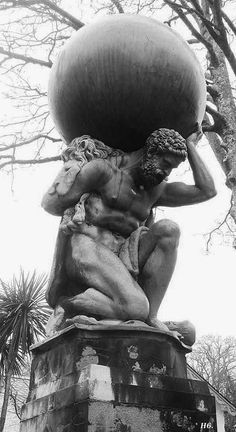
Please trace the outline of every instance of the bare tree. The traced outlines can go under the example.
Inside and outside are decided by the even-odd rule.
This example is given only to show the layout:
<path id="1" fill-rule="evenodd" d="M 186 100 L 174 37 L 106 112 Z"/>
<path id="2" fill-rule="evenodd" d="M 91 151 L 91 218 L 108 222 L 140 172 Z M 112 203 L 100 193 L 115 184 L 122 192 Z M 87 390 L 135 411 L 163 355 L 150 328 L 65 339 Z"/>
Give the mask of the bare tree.
<path id="1" fill-rule="evenodd" d="M 8 120 L 9 115 L 2 119 L 0 130 L 0 168 L 21 164 L 28 164 L 43 163 L 58 160 L 59 156 L 58 145 L 61 145 L 61 140 L 55 131 L 49 116 L 47 101 L 47 90 L 46 85 L 49 71 L 53 63 L 53 58 L 66 40 L 71 36 L 72 32 L 78 29 L 83 25 L 80 20 L 76 18 L 59 6 L 60 2 L 50 1 L 21 0 L 17 1 L 1 0 L 0 5 L 1 16 L 0 21 L 0 65 L 1 81 L 6 85 L 5 97 L 11 104 L 11 121 Z M 45 153 L 45 144 L 52 144 L 51 149 L 48 145 Z"/>
<path id="2" fill-rule="evenodd" d="M 232 337 L 228 337 L 224 338 L 219 336 L 208 335 L 200 338 L 193 347 L 193 352 L 188 355 L 188 363 L 217 390 L 235 405 L 236 403 L 236 338 Z M 235 417 L 228 413 L 225 413 L 225 431 L 230 432 L 234 431 Z"/>
<path id="3" fill-rule="evenodd" d="M 224 338 L 220 336 L 209 335 L 201 337 L 195 344 L 192 353 L 188 355 L 188 362 L 193 368 L 222 394 L 235 404 L 236 402 L 236 338 L 232 337 L 228 337 Z"/>
<path id="4" fill-rule="evenodd" d="M 50 69 L 59 50 L 72 33 L 84 25 L 80 18 L 89 14 L 138 13 L 164 20 L 167 25 L 175 26 L 181 19 L 189 33 L 189 43 L 203 47 L 206 59 L 206 77 L 208 93 L 208 103 L 203 128 L 207 135 L 210 144 L 226 176 L 226 183 L 232 192 L 230 209 L 225 221 L 230 225 L 230 216 L 236 221 L 236 125 L 235 90 L 232 84 L 236 77 L 236 58 L 232 46 L 236 33 L 236 26 L 232 17 L 236 0 L 94 0 L 90 2 L 79 1 L 74 7 L 73 14 L 69 8 L 72 2 L 57 0 L 0 0 L 0 74 L 8 89 L 5 96 L 12 104 L 13 109 L 11 122 L 3 121 L 0 127 L 0 168 L 7 167 L 11 169 L 16 165 L 42 163 L 58 160 L 62 143 L 52 124 L 48 111 L 46 83 Z"/>
<path id="5" fill-rule="evenodd" d="M 164 0 L 163 4 L 172 10 L 172 14 L 168 24 L 170 25 L 178 19 L 181 19 L 189 31 L 192 37 L 189 43 L 199 43 L 204 47 L 206 55 L 206 77 L 208 93 L 207 115 L 202 129 L 206 132 L 210 144 L 226 176 L 226 183 L 232 192 L 231 205 L 228 213 L 222 222 L 226 222 L 230 226 L 230 215 L 236 223 L 236 120 L 235 89 L 233 86 L 236 76 L 236 58 L 235 51 L 232 47 L 236 34 L 236 26 L 232 16 L 235 5 L 235 0 Z"/>

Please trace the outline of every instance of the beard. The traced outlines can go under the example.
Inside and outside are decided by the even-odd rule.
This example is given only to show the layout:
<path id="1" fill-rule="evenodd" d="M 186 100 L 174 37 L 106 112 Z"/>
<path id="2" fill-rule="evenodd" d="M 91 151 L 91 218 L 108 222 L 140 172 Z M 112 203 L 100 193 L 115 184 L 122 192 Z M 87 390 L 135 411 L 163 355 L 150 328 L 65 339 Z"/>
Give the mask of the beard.
<path id="1" fill-rule="evenodd" d="M 167 176 L 165 171 L 157 168 L 155 163 L 151 160 L 150 159 L 143 161 L 143 162 L 140 168 L 140 177 L 139 177 L 143 183 L 147 186 L 152 187 L 156 186 L 162 182 Z"/>

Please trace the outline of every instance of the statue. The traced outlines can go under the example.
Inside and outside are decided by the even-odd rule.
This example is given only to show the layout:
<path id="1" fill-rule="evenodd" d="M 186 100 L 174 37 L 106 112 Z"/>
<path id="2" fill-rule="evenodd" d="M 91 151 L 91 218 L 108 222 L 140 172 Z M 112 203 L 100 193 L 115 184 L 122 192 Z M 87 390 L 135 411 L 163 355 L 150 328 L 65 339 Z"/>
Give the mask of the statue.
<path id="1" fill-rule="evenodd" d="M 197 60 L 187 44 L 171 29 L 153 19 L 134 15 L 119 14 L 103 18 L 82 28 L 67 42 L 52 69 L 49 85 L 49 105 L 54 122 L 67 147 L 62 154 L 63 166 L 41 203 L 46 211 L 61 218 L 47 293 L 47 300 L 53 311 L 47 327 L 47 335 L 53 337 L 34 346 L 29 396 L 23 410 L 21 431 L 96 430 L 160 431 L 173 429 L 172 417 L 180 415 L 191 420 L 191 425 L 199 431 L 200 425 L 215 423 L 215 406 L 206 384 L 198 387 L 187 378 L 186 356 L 195 340 L 195 329 L 189 321 L 163 323 L 158 318 L 158 312 L 175 267 L 180 231 L 176 223 L 167 219 L 154 221 L 155 208 L 161 206 L 180 206 L 198 203 L 209 199 L 216 194 L 213 179 L 194 146 L 201 135 L 201 126 L 205 110 L 206 92 L 204 75 Z M 168 181 L 169 174 L 187 158 L 189 159 L 194 179 L 193 185 Z M 199 412 L 199 396 L 208 409 L 207 413 Z"/>
<path id="2" fill-rule="evenodd" d="M 52 69 L 48 89 L 50 111 L 56 126 L 68 146 L 62 155 L 64 166 L 43 200 L 45 210 L 62 218 L 59 231 L 47 296 L 49 304 L 54 308 L 54 315 L 49 326 L 53 332 L 70 322 L 93 324 L 107 321 L 126 322 L 132 320 L 140 321 L 160 330 L 186 334 L 186 323 L 161 323 L 157 318 L 157 313 L 174 270 L 180 231 L 175 222 L 164 219 L 154 223 L 153 210 L 158 206 L 179 206 L 198 203 L 211 198 L 215 193 L 214 182 L 194 146 L 201 134 L 201 124 L 205 113 L 206 93 L 205 78 L 198 61 L 185 41 L 173 30 L 155 20 L 141 16 L 123 14 L 99 19 L 75 33 L 62 50 Z M 180 183 L 168 183 L 167 177 L 187 156 L 193 171 L 195 184 L 191 186 Z"/>
<path id="3" fill-rule="evenodd" d="M 64 165 L 53 184 L 43 198 L 42 205 L 45 210 L 54 215 L 62 216 L 55 256 L 47 296 L 49 304 L 55 309 L 54 318 L 54 330 L 60 327 L 62 321 L 77 322 L 90 324 L 103 323 L 114 319 L 116 323 L 138 320 L 162 331 L 169 331 L 169 328 L 178 330 L 178 326 L 169 326 L 157 320 L 157 314 L 175 267 L 180 231 L 175 222 L 165 219 L 154 222 L 151 211 L 160 205 L 173 207 L 199 203 L 211 198 L 216 194 L 213 180 L 208 170 L 195 149 L 195 145 L 201 134 L 197 125 L 196 131 L 185 140 L 179 133 L 173 130 L 162 128 L 155 131 L 148 137 L 145 144 L 141 149 L 128 153 L 109 147 L 101 142 L 86 135 L 73 140 L 62 156 Z M 169 183 L 166 178 L 187 156 L 193 173 L 195 185 L 189 185 L 179 182 Z"/>

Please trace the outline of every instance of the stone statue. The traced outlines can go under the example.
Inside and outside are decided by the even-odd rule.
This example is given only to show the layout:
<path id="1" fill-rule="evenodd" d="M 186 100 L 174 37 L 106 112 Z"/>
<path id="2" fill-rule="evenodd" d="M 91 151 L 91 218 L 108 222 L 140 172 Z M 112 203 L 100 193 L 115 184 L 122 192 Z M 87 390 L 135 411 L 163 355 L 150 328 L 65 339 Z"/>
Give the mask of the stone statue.
<path id="1" fill-rule="evenodd" d="M 55 309 L 51 325 L 54 331 L 60 327 L 64 321 L 92 324 L 114 321 L 119 323 L 131 320 L 138 320 L 162 331 L 179 330 L 177 325 L 168 326 L 157 319 L 157 314 L 175 267 L 180 231 L 176 223 L 165 218 L 154 223 L 153 210 L 158 206 L 166 206 L 173 207 L 199 203 L 211 198 L 216 194 L 213 180 L 208 170 L 195 149 L 195 145 L 201 134 L 198 130 L 185 140 L 178 132 L 168 129 L 158 129 L 149 136 L 141 149 L 128 153 L 114 149 L 87 135 L 74 139 L 62 155 L 64 165 L 53 184 L 44 197 L 42 203 L 43 208 L 50 213 L 62 217 L 47 295 L 48 302 Z M 167 176 L 188 156 L 194 179 L 194 185 L 189 185 L 179 182 L 168 183 Z"/>

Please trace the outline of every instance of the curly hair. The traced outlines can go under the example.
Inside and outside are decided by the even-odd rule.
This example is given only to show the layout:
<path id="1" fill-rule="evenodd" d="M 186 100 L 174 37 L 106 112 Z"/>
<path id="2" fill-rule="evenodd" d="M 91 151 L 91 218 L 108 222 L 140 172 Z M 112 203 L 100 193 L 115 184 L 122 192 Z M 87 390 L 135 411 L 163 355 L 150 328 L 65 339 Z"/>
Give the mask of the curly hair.
<path id="1" fill-rule="evenodd" d="M 77 161 L 81 164 L 81 167 L 90 161 L 94 159 L 99 158 L 105 159 L 109 157 L 114 157 L 122 155 L 123 153 L 122 151 L 117 149 L 113 149 L 106 145 L 102 142 L 96 139 L 91 138 L 89 135 L 83 135 L 83 136 L 75 138 L 63 152 L 62 155 L 62 161 L 66 162 L 73 159 Z"/>
<path id="2" fill-rule="evenodd" d="M 146 151 L 149 156 L 151 156 L 154 154 L 158 154 L 170 152 L 170 153 L 175 154 L 183 158 L 183 161 L 187 156 L 187 148 L 185 139 L 176 131 L 172 129 L 162 128 L 156 130 L 150 134 L 145 143 Z"/>

